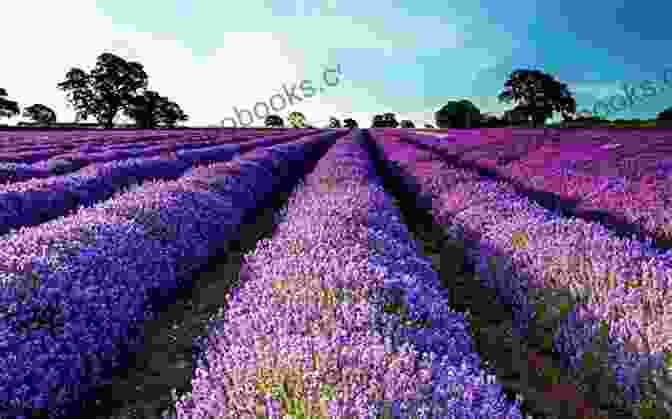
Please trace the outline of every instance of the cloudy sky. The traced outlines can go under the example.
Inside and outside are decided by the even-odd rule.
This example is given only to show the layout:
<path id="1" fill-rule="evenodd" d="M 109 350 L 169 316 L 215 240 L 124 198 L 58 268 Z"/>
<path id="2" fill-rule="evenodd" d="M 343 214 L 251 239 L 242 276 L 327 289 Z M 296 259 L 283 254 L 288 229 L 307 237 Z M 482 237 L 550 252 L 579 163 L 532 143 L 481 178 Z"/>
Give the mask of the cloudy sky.
<path id="1" fill-rule="evenodd" d="M 501 113 L 514 105 L 499 104 L 496 97 L 512 70 L 519 68 L 540 69 L 568 85 L 577 102 L 577 108 L 591 110 L 595 102 L 623 94 L 623 82 L 636 86 L 647 79 L 662 87 L 665 70 L 672 81 L 669 22 L 672 4 L 658 0 L 556 1 L 519 0 L 513 3 L 496 0 L 465 1 L 305 0 L 284 1 L 246 0 L 242 2 L 187 0 L 21 0 L 2 4 L 0 85 L 22 108 L 40 102 L 54 109 L 60 121 L 74 121 L 74 112 L 57 86 L 71 66 L 91 70 L 98 55 L 106 51 L 143 64 L 149 76 L 149 87 L 177 102 L 190 117 L 190 126 L 220 125 L 227 118 L 237 118 L 234 108 L 242 111 L 242 124 L 249 121 L 244 113 L 260 101 L 275 107 L 283 118 L 291 111 L 302 111 L 315 126 L 323 126 L 331 115 L 341 119 L 351 117 L 367 128 L 374 114 L 394 111 L 398 120 L 411 119 L 418 125 L 433 123 L 433 112 L 450 100 L 469 99 L 483 112 Z M 672 89 L 646 97 L 636 88 L 637 101 L 608 118 L 654 118 L 656 113 L 672 105 Z M 297 86 L 291 104 L 286 95 L 302 80 L 308 80 L 306 94 Z M 263 119 L 253 116 L 252 125 L 263 125 Z M 13 124 L 22 118 L 10 118 L 1 122 Z M 264 115 L 264 105 L 257 105 L 257 114 Z M 323 72 L 340 67 L 341 74 Z"/>

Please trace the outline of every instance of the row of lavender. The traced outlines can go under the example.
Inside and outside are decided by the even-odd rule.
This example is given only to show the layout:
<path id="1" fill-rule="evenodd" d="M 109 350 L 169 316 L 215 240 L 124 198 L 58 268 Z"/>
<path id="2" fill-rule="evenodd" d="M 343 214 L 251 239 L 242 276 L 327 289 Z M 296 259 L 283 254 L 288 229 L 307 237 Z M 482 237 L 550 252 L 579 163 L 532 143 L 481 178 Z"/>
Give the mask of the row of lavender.
<path id="1" fill-rule="evenodd" d="M 213 138 L 219 136 L 235 136 L 242 133 L 246 134 L 255 133 L 259 135 L 270 135 L 276 133 L 280 133 L 282 129 L 267 130 L 263 129 L 241 129 L 233 130 L 224 128 L 216 129 L 194 129 L 185 128 L 177 130 L 140 130 L 118 131 L 114 130 L 78 131 L 45 130 L 41 131 L 11 132 L 0 130 L 0 150 L 29 151 L 36 147 L 45 148 L 57 146 L 82 145 L 88 144 L 102 146 L 118 144 L 130 144 L 142 141 L 150 142 L 173 138 L 177 136 L 196 138 Z"/>
<path id="2" fill-rule="evenodd" d="M 217 137 L 193 136 L 175 132 L 163 135 L 147 135 L 133 139 L 133 137 L 119 138 L 111 135 L 107 136 L 100 135 L 71 138 L 67 137 L 62 137 L 55 139 L 51 136 L 51 142 L 35 140 L 31 143 L 7 145 L 0 148 L 0 161 L 18 163 L 29 164 L 68 153 L 77 152 L 99 152 L 120 147 L 134 147 L 137 143 L 146 147 L 161 145 L 175 140 L 188 141 L 204 141 L 211 140 Z"/>
<path id="3" fill-rule="evenodd" d="M 139 148 L 144 148 L 169 144 L 176 141 L 182 144 L 192 143 L 196 144 L 212 142 L 231 141 L 235 142 L 247 139 L 288 133 L 287 131 L 263 132 L 252 130 L 234 134 L 230 133 L 210 133 L 206 135 L 185 132 L 181 131 L 160 135 L 154 135 L 140 134 L 135 137 L 130 136 L 123 138 L 119 138 L 113 135 L 99 135 L 95 137 L 65 138 L 61 137 L 51 144 L 46 144 L 40 141 L 36 141 L 31 144 L 0 147 L 0 162 L 33 163 L 49 158 L 58 157 L 66 153 L 98 153 L 122 149 L 133 150 Z M 297 132 L 306 135 L 316 130 L 301 130 Z"/>
<path id="4" fill-rule="evenodd" d="M 279 134 L 288 131 L 284 129 L 267 130 L 247 128 L 245 129 L 231 130 L 221 129 L 217 130 L 191 129 L 168 130 L 164 131 L 144 130 L 131 131 L 120 133 L 113 131 L 99 131 L 95 133 L 89 133 L 49 131 L 29 133 L 21 137 L 7 137 L 5 132 L 0 131 L 0 153 L 7 151 L 31 151 L 35 148 L 46 149 L 58 147 L 70 148 L 77 147 L 89 147 L 100 148 L 124 146 L 132 145 L 136 143 L 159 144 L 164 141 L 176 138 L 183 138 L 196 141 L 215 139 L 221 137 L 235 138 L 239 136 L 263 136 Z M 306 134 L 317 131 L 314 129 L 292 130 Z"/>
<path id="5" fill-rule="evenodd" d="M 258 146 L 252 141 L 259 139 L 271 138 L 279 134 L 259 135 L 251 133 L 244 136 L 232 137 L 228 136 L 212 138 L 198 138 L 194 140 L 184 136 L 171 139 L 164 139 L 160 142 L 146 146 L 135 143 L 134 147 L 116 148 L 109 147 L 102 151 L 85 147 L 65 153 L 62 151 L 50 152 L 45 156 L 28 153 L 22 157 L 15 155 L 14 160 L 27 159 L 32 160 L 46 158 L 35 163 L 0 162 L 0 183 L 24 181 L 34 178 L 41 178 L 73 172 L 91 163 L 99 163 L 141 156 L 148 157 L 174 152 L 178 154 L 188 155 L 190 151 L 195 149 L 220 145 L 238 143 L 247 145 Z M 294 133 L 297 139 L 300 135 L 308 135 L 308 133 Z M 280 134 L 286 136 L 287 132 Z"/>
<path id="6" fill-rule="evenodd" d="M 305 417 L 318 418 L 378 418 L 385 410 L 397 417 L 425 417 L 430 411 L 433 418 L 521 418 L 518 406 L 504 399 L 501 386 L 483 373 L 463 316 L 449 309 L 446 296 L 440 289 L 438 277 L 427 258 L 420 255 L 392 201 L 383 188 L 360 131 L 356 130 L 336 143 L 292 194 L 273 238 L 262 240 L 251 254 L 246 255 L 241 274 L 241 287 L 225 297 L 229 307 L 219 323 L 213 324 L 206 349 L 192 380 L 192 392 L 177 400 L 178 417 L 185 419 L 220 419 Z"/>
<path id="7" fill-rule="evenodd" d="M 468 257 L 475 265 L 481 281 L 486 285 L 497 290 L 503 302 L 514 307 L 520 333 L 525 333 L 531 321 L 561 322 L 553 339 L 554 349 L 563 356 L 569 367 L 589 369 L 590 360 L 595 358 L 606 363 L 612 377 L 623 388 L 624 404 L 652 396 L 653 390 L 642 384 L 660 386 L 659 378 L 654 373 L 662 372 L 665 353 L 672 350 L 672 251 L 662 254 L 644 243 L 616 237 L 604 227 L 578 219 L 562 218 L 517 194 L 511 185 L 483 178 L 473 171 L 457 168 L 444 162 L 441 157 L 427 150 L 421 150 L 389 134 L 382 135 L 372 130 L 371 134 L 387 159 L 399 168 L 409 187 L 415 189 L 423 198 L 417 202 L 430 210 L 437 224 L 444 226 L 449 236 L 465 243 Z M 640 383 L 640 374 L 654 374 L 644 376 L 645 380 Z"/>
<path id="8" fill-rule="evenodd" d="M 194 168 L 175 181 L 150 183 L 69 216 L 9 234 L 1 239 L 0 259 L 4 262 L 0 274 L 11 286 L 0 288 L 0 418 L 29 417 L 31 413 L 48 412 L 51 417 L 76 415 L 77 400 L 85 399 L 94 386 L 105 381 L 115 366 L 125 364 L 128 355 L 141 343 L 142 322 L 152 318 L 163 303 L 170 300 L 173 289 L 189 283 L 192 272 L 207 263 L 208 257 L 226 249 L 228 241 L 236 238 L 243 216 L 264 203 L 276 192 L 292 187 L 305 172 L 307 162 L 316 161 L 341 133 L 328 132 L 281 145 L 253 150 L 229 162 Z"/>
<path id="9" fill-rule="evenodd" d="M 258 147 L 263 147 L 295 140 L 303 134 L 288 134 L 290 135 L 272 136 L 236 144 L 227 144 L 211 147 L 181 150 L 175 153 L 174 158 L 166 156 L 127 159 L 105 163 L 92 164 L 72 174 L 0 185 L 0 234 L 4 234 L 13 229 L 39 224 L 100 201 L 107 199 L 117 192 L 132 185 L 155 179 L 171 180 L 177 178 L 193 165 L 225 161 L 229 160 L 238 153 Z"/>
<path id="10" fill-rule="evenodd" d="M 590 220 L 601 221 L 624 232 L 636 233 L 643 239 L 655 240 L 667 248 L 672 240 L 672 211 L 668 208 L 672 201 L 672 191 L 669 180 L 672 175 L 672 160 L 666 157 L 672 150 L 672 131 L 655 131 L 637 136 L 633 132 L 611 131 L 602 133 L 593 131 L 561 133 L 555 131 L 545 134 L 541 130 L 526 137 L 503 135 L 499 138 L 491 136 L 466 135 L 458 139 L 451 136 L 438 138 L 427 135 L 406 135 L 406 140 L 431 147 L 447 157 L 493 170 L 498 174 L 529 190 L 555 194 L 557 198 L 547 204 L 555 206 L 570 214 Z"/>

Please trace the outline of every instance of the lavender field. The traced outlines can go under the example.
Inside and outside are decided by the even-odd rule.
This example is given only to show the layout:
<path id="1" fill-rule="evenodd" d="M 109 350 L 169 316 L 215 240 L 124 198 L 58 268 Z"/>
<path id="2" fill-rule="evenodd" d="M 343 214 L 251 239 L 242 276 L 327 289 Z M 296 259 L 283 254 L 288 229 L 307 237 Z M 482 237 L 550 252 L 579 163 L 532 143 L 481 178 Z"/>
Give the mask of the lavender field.
<path id="1" fill-rule="evenodd" d="M 256 129 L 249 128 L 112 131 L 0 131 L 0 415 L 1 419 L 99 417 L 207 419 L 242 418 L 658 418 L 672 417 L 672 294 L 672 219 L 668 215 L 671 130 L 607 130 L 489 129 L 417 131 L 409 129 Z M 179 338 L 166 339 L 177 318 L 184 322 Z"/>

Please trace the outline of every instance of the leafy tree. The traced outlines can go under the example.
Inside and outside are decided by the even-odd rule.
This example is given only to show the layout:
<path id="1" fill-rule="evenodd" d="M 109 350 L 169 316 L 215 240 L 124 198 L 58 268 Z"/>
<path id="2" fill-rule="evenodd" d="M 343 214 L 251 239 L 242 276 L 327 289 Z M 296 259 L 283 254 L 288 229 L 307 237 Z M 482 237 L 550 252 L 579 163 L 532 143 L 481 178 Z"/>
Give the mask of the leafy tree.
<path id="1" fill-rule="evenodd" d="M 291 129 L 292 128 L 304 128 L 305 126 L 305 117 L 301 112 L 293 111 L 295 112 L 291 112 L 288 116 L 288 123 Z"/>
<path id="2" fill-rule="evenodd" d="M 433 130 L 434 126 L 430 124 L 429 124 L 424 124 L 424 128 L 432 128 Z"/>
<path id="3" fill-rule="evenodd" d="M 395 117 L 394 113 L 385 113 L 383 114 L 378 114 L 374 116 L 372 123 L 372 127 L 377 127 L 375 128 L 382 127 L 395 128 L 399 126 L 399 124 Z"/>
<path id="4" fill-rule="evenodd" d="M 567 85 L 556 80 L 552 76 L 537 70 L 518 69 L 511 73 L 510 78 L 504 84 L 505 90 L 498 95 L 499 101 L 508 103 L 515 101 L 518 109 L 532 118 L 534 128 L 544 123 L 547 118 L 551 118 L 554 112 L 560 112 L 565 120 L 569 119 L 569 115 L 576 113 L 576 104 L 571 92 L 567 89 Z"/>
<path id="5" fill-rule="evenodd" d="M 177 104 L 151 90 L 145 90 L 142 94 L 131 97 L 123 109 L 123 113 L 127 116 L 135 120 L 138 128 L 148 129 L 155 128 L 160 125 L 173 127 L 176 121 L 186 121 L 188 118 Z"/>
<path id="6" fill-rule="evenodd" d="M 382 116 L 387 125 L 387 127 L 396 128 L 400 125 L 399 124 L 396 119 L 395 115 L 392 113 L 386 113 Z"/>
<path id="7" fill-rule="evenodd" d="M 375 114 L 372 121 L 372 127 L 376 128 L 385 126 L 385 122 L 382 114 Z"/>
<path id="8" fill-rule="evenodd" d="M 415 128 L 415 126 L 413 122 L 409 120 L 402 120 L 400 124 L 401 126 L 401 128 Z"/>
<path id="9" fill-rule="evenodd" d="M 265 126 L 268 127 L 277 127 L 281 128 L 284 127 L 284 122 L 282 118 L 280 116 L 276 115 L 268 115 L 265 119 Z"/>
<path id="10" fill-rule="evenodd" d="M 670 107 L 657 114 L 657 120 L 672 120 L 672 107 Z"/>
<path id="11" fill-rule="evenodd" d="M 38 123 L 43 124 L 50 124 L 56 122 L 56 115 L 54 111 L 50 108 L 42 104 L 34 104 L 24 109 L 23 117 L 29 118 Z"/>
<path id="12" fill-rule="evenodd" d="M 507 124 L 506 120 L 498 118 L 495 114 L 487 113 L 481 115 L 480 126 L 482 127 L 493 128 L 497 127 L 506 126 Z"/>
<path id="13" fill-rule="evenodd" d="M 78 117 L 85 120 L 90 116 L 95 117 L 106 128 L 112 128 L 114 119 L 118 112 L 127 106 L 133 97 L 137 97 L 138 90 L 147 88 L 147 76 L 141 63 L 134 62 L 128 62 L 112 53 L 104 53 L 98 56 L 96 66 L 89 74 L 78 68 L 72 68 L 66 74 L 66 79 L 57 86 L 68 93 L 68 99 L 76 110 Z M 178 118 L 183 115 L 172 115 Z"/>
<path id="14" fill-rule="evenodd" d="M 341 128 L 341 123 L 338 119 L 334 117 L 330 117 L 329 120 L 329 127 L 332 128 Z"/>
<path id="15" fill-rule="evenodd" d="M 171 101 L 167 100 L 159 110 L 158 116 L 158 120 L 160 125 L 173 128 L 177 121 L 186 121 L 190 118 L 183 111 L 178 104 Z"/>
<path id="16" fill-rule="evenodd" d="M 435 119 L 436 125 L 440 128 L 471 128 L 474 120 L 476 124 L 481 119 L 480 110 L 468 100 L 462 100 L 460 101 L 450 101 L 435 113 Z"/>
<path id="17" fill-rule="evenodd" d="M 358 127 L 358 123 L 353 119 L 351 118 L 348 118 L 344 119 L 344 126 L 347 128 L 351 129 L 356 128 Z"/>
<path id="18" fill-rule="evenodd" d="M 0 118 L 6 117 L 7 118 L 18 115 L 20 113 L 20 109 L 18 103 L 7 98 L 8 95 L 6 89 L 0 87 Z"/>

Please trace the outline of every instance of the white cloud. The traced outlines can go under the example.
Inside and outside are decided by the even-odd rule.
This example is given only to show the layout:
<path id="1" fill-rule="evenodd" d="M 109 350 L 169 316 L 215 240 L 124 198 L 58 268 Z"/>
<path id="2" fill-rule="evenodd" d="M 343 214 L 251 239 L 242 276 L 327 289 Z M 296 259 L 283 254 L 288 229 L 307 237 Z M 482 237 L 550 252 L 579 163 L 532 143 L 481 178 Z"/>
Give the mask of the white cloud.
<path id="1" fill-rule="evenodd" d="M 212 124 L 233 113 L 232 106 L 251 107 L 255 101 L 267 101 L 272 94 L 281 91 L 283 83 L 293 83 L 304 78 L 309 79 L 303 72 L 304 62 L 299 51 L 290 49 L 286 40 L 277 34 L 257 32 L 224 33 L 222 41 L 225 47 L 216 50 L 204 59 L 195 59 L 191 50 L 179 41 L 156 34 L 136 32 L 131 28 L 117 25 L 93 6 L 91 2 L 83 0 L 69 0 L 66 8 L 62 2 L 39 2 L 34 0 L 21 2 L 3 11 L 3 23 L 0 27 L 0 39 L 20 39 L 20 42 L 6 42 L 3 46 L 4 65 L 0 69 L 0 87 L 6 88 L 11 99 L 17 100 L 23 109 L 33 103 L 42 103 L 54 109 L 60 121 L 73 121 L 75 115 L 74 110 L 67 104 L 66 95 L 55 86 L 63 80 L 67 71 L 74 66 L 89 71 L 95 64 L 96 57 L 103 52 L 111 52 L 129 60 L 141 62 L 149 76 L 149 87 L 177 102 L 190 117 L 189 125 L 201 125 Z M 17 117 L 1 121 L 11 124 L 21 119 Z M 27 21 L 34 30 L 26 31 Z M 313 79 L 321 77 L 318 73 Z"/>

